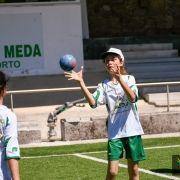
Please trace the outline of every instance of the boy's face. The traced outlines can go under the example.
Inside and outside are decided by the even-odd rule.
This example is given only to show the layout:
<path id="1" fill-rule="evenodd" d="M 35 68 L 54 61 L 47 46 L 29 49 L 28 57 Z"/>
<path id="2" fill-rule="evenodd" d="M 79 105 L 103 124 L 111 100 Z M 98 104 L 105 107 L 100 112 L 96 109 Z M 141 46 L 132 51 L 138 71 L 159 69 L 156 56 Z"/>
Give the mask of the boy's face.
<path id="1" fill-rule="evenodd" d="M 4 88 L 3 98 L 4 97 L 7 95 L 7 90 L 8 88 L 7 84 Z"/>
<path id="2" fill-rule="evenodd" d="M 120 59 L 119 58 L 117 55 L 108 55 L 105 59 L 104 61 L 106 66 L 107 71 L 111 74 L 114 75 L 112 74 L 117 74 L 119 73 L 119 69 L 123 66 L 123 61 Z"/>
<path id="3" fill-rule="evenodd" d="M 4 98 L 7 94 L 7 86 L 5 86 L 0 92 L 0 98 Z"/>

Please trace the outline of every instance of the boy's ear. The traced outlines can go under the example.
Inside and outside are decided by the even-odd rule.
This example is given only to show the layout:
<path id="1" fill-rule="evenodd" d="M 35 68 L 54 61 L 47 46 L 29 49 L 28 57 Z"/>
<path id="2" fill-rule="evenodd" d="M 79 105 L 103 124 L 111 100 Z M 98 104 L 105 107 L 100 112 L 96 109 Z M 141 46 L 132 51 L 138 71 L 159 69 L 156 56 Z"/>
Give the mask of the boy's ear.
<path id="1" fill-rule="evenodd" d="M 121 58 L 120 60 L 120 66 L 123 66 L 124 64 L 124 62 Z"/>

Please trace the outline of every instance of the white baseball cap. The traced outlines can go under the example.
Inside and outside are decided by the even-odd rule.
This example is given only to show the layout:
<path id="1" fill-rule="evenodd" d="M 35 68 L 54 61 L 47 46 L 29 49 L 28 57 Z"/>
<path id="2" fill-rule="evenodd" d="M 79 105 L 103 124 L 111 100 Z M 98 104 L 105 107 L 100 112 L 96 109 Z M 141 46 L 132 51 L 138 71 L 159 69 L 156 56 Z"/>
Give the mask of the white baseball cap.
<path id="1" fill-rule="evenodd" d="M 102 59 L 103 59 L 107 58 L 105 57 L 111 54 L 115 54 L 120 56 L 123 62 L 124 60 L 124 56 L 121 50 L 116 48 L 110 48 L 109 50 L 105 52 L 101 55 Z"/>

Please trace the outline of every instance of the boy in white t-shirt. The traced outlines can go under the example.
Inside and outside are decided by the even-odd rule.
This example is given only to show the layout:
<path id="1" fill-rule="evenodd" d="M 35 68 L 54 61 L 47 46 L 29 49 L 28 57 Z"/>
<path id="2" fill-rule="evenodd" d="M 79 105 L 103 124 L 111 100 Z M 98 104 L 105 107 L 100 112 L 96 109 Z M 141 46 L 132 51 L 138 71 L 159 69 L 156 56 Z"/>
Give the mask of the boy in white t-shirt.
<path id="1" fill-rule="evenodd" d="M 106 104 L 107 109 L 108 113 L 108 121 L 107 125 L 108 133 L 108 166 L 106 180 L 114 180 L 118 173 L 118 169 L 119 159 L 123 157 L 124 150 L 127 158 L 128 166 L 129 179 L 137 180 L 139 179 L 138 162 L 145 159 L 145 155 L 141 137 L 144 133 L 140 122 L 136 104 L 138 97 L 138 90 L 135 82 L 135 78 L 131 75 L 128 75 L 125 69 L 124 64 L 124 57 L 121 50 L 116 48 L 110 48 L 108 51 L 102 54 L 102 59 L 104 60 L 105 66 L 110 76 L 110 77 L 99 84 L 97 89 L 92 95 L 89 91 L 85 85 L 82 74 L 82 69 L 78 72 L 65 72 L 65 76 L 70 80 L 76 80 L 79 84 L 87 100 L 92 108 L 98 107 L 96 105 Z"/>
<path id="2" fill-rule="evenodd" d="M 17 119 L 15 114 L 5 106 L 3 104 L 3 100 L 6 94 L 7 83 L 7 79 L 5 74 L 4 73 L 0 71 L 0 162 L 1 166 L 0 171 L 0 180 L 18 180 L 20 179 L 19 172 L 19 168 L 18 161 L 20 158 L 20 154 L 18 142 L 17 137 Z"/>

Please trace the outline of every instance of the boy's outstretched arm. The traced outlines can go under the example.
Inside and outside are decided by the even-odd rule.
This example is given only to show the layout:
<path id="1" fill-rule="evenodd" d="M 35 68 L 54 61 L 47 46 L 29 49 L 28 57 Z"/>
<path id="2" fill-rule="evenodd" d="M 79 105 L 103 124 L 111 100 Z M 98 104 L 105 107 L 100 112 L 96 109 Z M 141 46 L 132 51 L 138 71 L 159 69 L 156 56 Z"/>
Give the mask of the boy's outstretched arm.
<path id="1" fill-rule="evenodd" d="M 86 86 L 83 79 L 83 74 L 82 76 L 83 72 L 83 67 L 80 68 L 82 69 L 78 72 L 73 71 L 71 72 L 64 72 L 66 78 L 67 76 L 68 80 L 74 80 L 78 82 L 84 94 L 86 99 L 90 105 L 95 105 L 96 103 L 92 95 Z"/>

